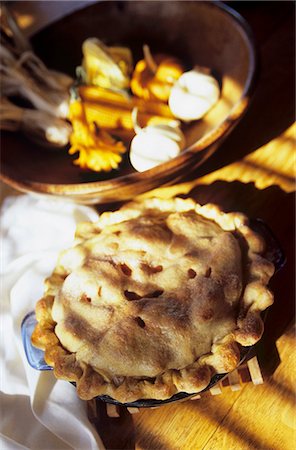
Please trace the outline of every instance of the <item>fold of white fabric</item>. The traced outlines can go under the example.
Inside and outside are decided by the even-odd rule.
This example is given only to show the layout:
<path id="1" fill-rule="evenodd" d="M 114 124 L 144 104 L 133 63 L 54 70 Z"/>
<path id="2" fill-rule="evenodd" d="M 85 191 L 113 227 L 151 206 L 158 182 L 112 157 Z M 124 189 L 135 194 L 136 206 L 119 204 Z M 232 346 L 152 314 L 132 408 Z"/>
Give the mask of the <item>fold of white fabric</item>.
<path id="1" fill-rule="evenodd" d="M 75 389 L 70 383 L 56 380 L 51 371 L 40 372 L 29 366 L 23 346 L 21 335 L 21 324 L 26 314 L 33 310 L 37 301 L 43 293 L 43 281 L 51 272 L 55 265 L 58 253 L 61 249 L 66 248 L 72 244 L 77 223 L 81 221 L 94 221 L 99 217 L 94 209 L 55 199 L 42 199 L 27 195 L 6 198 L 1 211 L 1 270 L 2 274 L 0 312 L 0 383 L 1 423 L 0 427 L 1 449 L 10 449 L 27 448 L 31 450 L 80 449 L 104 449 L 101 439 L 87 418 L 86 403 L 78 398 Z"/>

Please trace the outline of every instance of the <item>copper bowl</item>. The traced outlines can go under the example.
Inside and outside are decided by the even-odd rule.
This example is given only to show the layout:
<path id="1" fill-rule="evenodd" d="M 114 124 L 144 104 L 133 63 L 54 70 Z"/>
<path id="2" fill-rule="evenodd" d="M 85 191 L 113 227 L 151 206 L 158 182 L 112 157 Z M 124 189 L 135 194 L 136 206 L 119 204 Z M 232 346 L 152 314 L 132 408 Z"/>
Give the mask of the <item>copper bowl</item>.
<path id="1" fill-rule="evenodd" d="M 108 45 L 117 44 L 130 46 L 136 61 L 142 57 L 142 44 L 147 43 L 153 51 L 169 53 L 179 57 L 190 67 L 197 65 L 209 67 L 216 75 L 221 85 L 222 90 L 220 99 L 213 109 L 201 120 L 193 122 L 186 126 L 185 133 L 187 148 L 177 157 L 152 169 L 139 173 L 133 170 L 127 155 L 119 170 L 106 174 L 84 171 L 72 164 L 73 157 L 68 156 L 67 150 L 55 151 L 42 148 L 30 142 L 19 133 L 2 132 L 1 173 L 2 180 L 20 191 L 54 195 L 71 199 L 84 204 L 103 203 L 126 200 L 157 187 L 174 183 L 203 163 L 217 148 L 240 119 L 248 106 L 253 91 L 256 69 L 256 54 L 252 34 L 247 24 L 241 16 L 222 3 L 183 1 L 168 2 L 164 1 L 102 1 L 78 11 L 41 30 L 32 39 L 34 49 L 48 67 L 66 72 L 74 76 L 75 69 L 81 62 L 81 44 L 87 37 L 96 36 Z"/>

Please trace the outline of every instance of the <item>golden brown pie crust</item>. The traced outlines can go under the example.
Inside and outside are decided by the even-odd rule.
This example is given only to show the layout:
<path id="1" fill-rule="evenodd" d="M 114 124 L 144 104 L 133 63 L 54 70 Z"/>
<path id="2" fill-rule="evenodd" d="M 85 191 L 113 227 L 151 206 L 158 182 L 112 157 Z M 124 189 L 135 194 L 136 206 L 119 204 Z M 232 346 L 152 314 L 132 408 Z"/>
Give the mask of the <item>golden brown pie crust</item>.
<path id="1" fill-rule="evenodd" d="M 178 392 L 196 393 L 205 388 L 214 374 L 230 372 L 238 365 L 240 358 L 239 344 L 246 346 L 252 345 L 260 339 L 263 332 L 263 323 L 259 314 L 273 303 L 273 296 L 266 286 L 274 271 L 273 265 L 262 257 L 265 242 L 249 228 L 247 217 L 240 213 L 223 213 L 217 206 L 210 204 L 202 206 L 189 199 L 176 199 L 164 200 L 155 198 L 127 204 L 118 211 L 103 213 L 96 223 L 83 223 L 78 226 L 73 247 L 61 253 L 52 275 L 46 280 L 44 296 L 38 302 L 36 308 L 37 325 L 32 336 L 34 346 L 45 350 L 45 361 L 54 368 L 55 377 L 76 383 L 78 395 L 85 400 L 100 395 L 108 395 L 122 402 L 129 402 L 141 399 L 166 399 Z"/>

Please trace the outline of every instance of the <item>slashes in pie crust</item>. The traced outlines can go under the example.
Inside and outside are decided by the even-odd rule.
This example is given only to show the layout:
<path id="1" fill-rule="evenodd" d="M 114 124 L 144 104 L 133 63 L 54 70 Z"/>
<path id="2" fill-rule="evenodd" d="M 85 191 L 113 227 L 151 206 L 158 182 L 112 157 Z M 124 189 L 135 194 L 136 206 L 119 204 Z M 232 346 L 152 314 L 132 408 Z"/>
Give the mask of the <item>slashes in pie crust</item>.
<path id="1" fill-rule="evenodd" d="M 274 271 L 273 265 L 263 257 L 264 241 L 249 228 L 247 217 L 240 213 L 224 213 L 214 205 L 209 204 L 202 206 L 189 199 L 176 198 L 171 200 L 151 199 L 128 203 L 118 211 L 103 213 L 96 223 L 83 223 L 78 226 L 73 247 L 61 253 L 52 275 L 46 280 L 44 296 L 38 301 L 36 309 L 37 325 L 32 336 L 32 344 L 44 350 L 46 362 L 53 367 L 57 378 L 75 382 L 78 394 L 83 400 L 106 394 L 121 402 L 129 402 L 141 399 L 166 399 L 179 392 L 196 393 L 205 388 L 214 374 L 231 372 L 240 361 L 240 346 L 251 346 L 259 340 L 263 332 L 263 323 L 259 314 L 273 303 L 273 296 L 266 286 Z"/>

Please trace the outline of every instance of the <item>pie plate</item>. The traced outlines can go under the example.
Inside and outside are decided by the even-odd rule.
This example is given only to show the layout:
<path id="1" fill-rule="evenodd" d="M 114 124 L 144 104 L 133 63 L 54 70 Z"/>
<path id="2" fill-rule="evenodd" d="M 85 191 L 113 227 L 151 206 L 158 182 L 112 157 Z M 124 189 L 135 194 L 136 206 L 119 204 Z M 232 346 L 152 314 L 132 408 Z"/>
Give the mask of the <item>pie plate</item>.
<path id="1" fill-rule="evenodd" d="M 22 340 L 25 352 L 29 365 L 35 369 L 40 371 L 53 370 L 44 360 L 44 352 L 34 347 L 31 343 L 31 336 L 37 322 L 35 316 L 35 312 L 30 312 L 24 317 L 21 327 Z M 274 264 L 276 273 L 284 266 L 286 259 L 283 251 L 277 239 L 267 225 L 261 219 L 254 219 L 250 221 L 251 228 L 265 239 L 266 247 L 264 257 Z M 123 404 L 116 400 L 110 397 L 105 395 L 97 397 L 99 400 L 117 405 L 122 405 L 130 407 L 154 407 L 178 401 L 185 400 L 196 395 L 198 393 L 192 393 L 180 392 L 165 400 L 145 399 Z M 229 374 L 225 373 L 223 374 L 217 374 L 213 376 L 209 384 L 202 392 L 209 390 L 216 384 Z M 241 351 L 240 364 L 248 357 L 253 347 L 241 347 Z M 263 320 L 267 313 L 263 312 Z"/>

